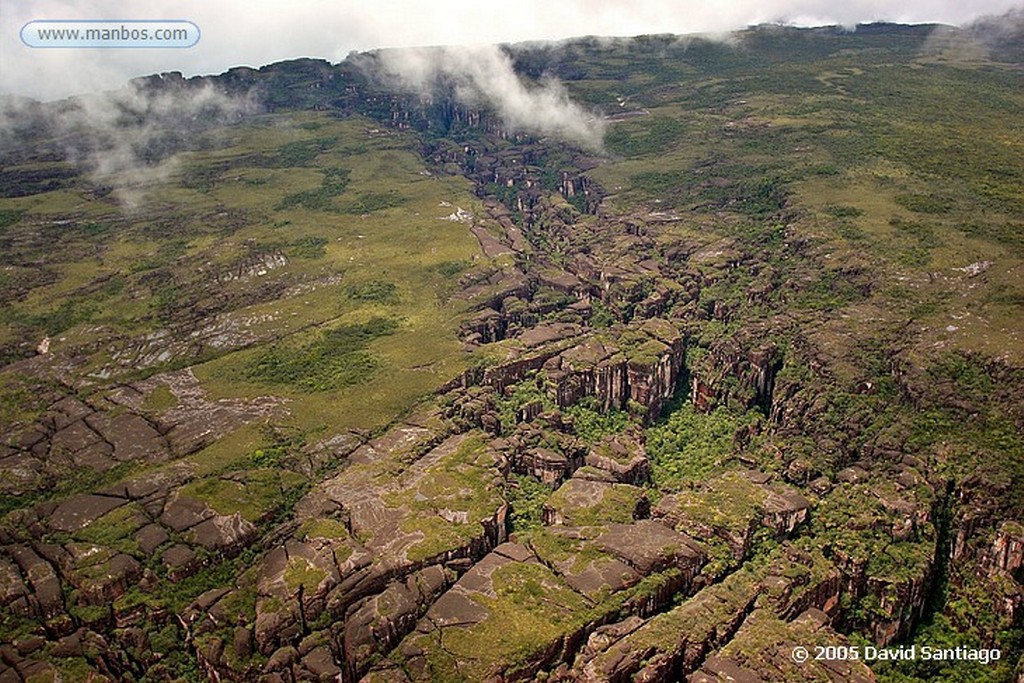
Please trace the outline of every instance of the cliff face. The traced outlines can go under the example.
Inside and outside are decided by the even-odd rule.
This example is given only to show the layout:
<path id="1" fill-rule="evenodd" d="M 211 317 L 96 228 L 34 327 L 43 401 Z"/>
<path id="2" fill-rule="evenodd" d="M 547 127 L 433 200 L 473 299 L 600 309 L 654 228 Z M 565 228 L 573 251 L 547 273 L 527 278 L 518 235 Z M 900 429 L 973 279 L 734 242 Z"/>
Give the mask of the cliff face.
<path id="1" fill-rule="evenodd" d="M 624 410 L 631 402 L 643 408 L 644 418 L 649 421 L 659 414 L 664 403 L 674 395 L 684 363 L 685 349 L 683 337 L 668 321 L 649 319 L 627 328 L 626 334 L 639 333 L 640 337 L 628 347 L 613 341 L 616 332 L 590 339 L 547 360 L 543 366 L 548 382 L 548 394 L 557 405 L 564 407 L 573 405 L 585 398 L 595 398 L 603 410 Z"/>
<path id="2" fill-rule="evenodd" d="M 724 339 L 714 343 L 696 367 L 691 370 L 692 378 L 691 401 L 698 410 L 707 411 L 718 405 L 737 405 L 743 408 L 762 407 L 766 412 L 770 412 L 774 396 L 776 376 L 782 366 L 783 359 L 779 348 L 773 344 L 762 344 L 745 348 L 740 345 L 748 340 Z"/>

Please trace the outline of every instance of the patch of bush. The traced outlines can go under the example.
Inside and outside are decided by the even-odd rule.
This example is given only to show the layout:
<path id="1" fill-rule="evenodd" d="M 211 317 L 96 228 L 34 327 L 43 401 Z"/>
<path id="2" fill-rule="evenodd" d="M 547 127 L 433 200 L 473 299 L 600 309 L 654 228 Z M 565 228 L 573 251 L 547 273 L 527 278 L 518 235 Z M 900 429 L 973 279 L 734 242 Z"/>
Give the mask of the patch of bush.
<path id="1" fill-rule="evenodd" d="M 690 178 L 690 173 L 683 171 L 659 172 L 652 171 L 635 174 L 630 177 L 630 182 L 639 189 L 654 197 L 661 198 L 687 188 Z"/>
<path id="2" fill-rule="evenodd" d="M 81 323 L 89 321 L 97 312 L 97 307 L 94 302 L 77 298 L 65 300 L 56 308 L 36 314 L 30 314 L 14 309 L 10 309 L 0 315 L 0 320 L 28 327 L 52 337 Z"/>
<path id="3" fill-rule="evenodd" d="M 366 323 L 345 325 L 325 332 L 316 340 L 297 348 L 280 345 L 275 345 L 263 350 L 243 371 L 245 378 L 257 382 L 288 386 L 304 391 L 328 391 L 361 383 L 369 378 L 378 365 L 376 359 L 364 350 L 375 339 L 395 333 L 399 323 L 393 319 L 375 318 Z"/>
<path id="4" fill-rule="evenodd" d="M 618 410 L 601 411 L 599 403 L 594 397 L 586 397 L 575 405 L 570 407 L 565 411 L 572 420 L 575 433 L 581 440 L 588 444 L 595 444 L 605 437 L 621 433 L 632 423 L 629 414 L 624 411 Z"/>
<path id="5" fill-rule="evenodd" d="M 916 213 L 937 214 L 942 214 L 946 213 L 953 207 L 953 203 L 950 199 L 931 194 L 900 194 L 895 197 L 896 202 L 908 210 Z"/>
<path id="6" fill-rule="evenodd" d="M 396 284 L 382 280 L 372 280 L 364 283 L 354 284 L 348 285 L 345 290 L 347 296 L 351 299 L 358 301 L 390 304 L 394 304 L 398 302 L 398 296 Z"/>
<path id="7" fill-rule="evenodd" d="M 326 246 L 328 242 L 327 238 L 320 236 L 306 236 L 298 239 L 287 246 L 286 250 L 286 254 L 292 258 L 313 259 L 320 258 L 326 255 Z"/>
<path id="8" fill-rule="evenodd" d="M 442 275 L 448 278 L 452 278 L 460 274 L 471 267 L 472 263 L 467 260 L 454 260 L 441 262 L 435 266 L 436 270 Z"/>
<path id="9" fill-rule="evenodd" d="M 320 187 L 316 189 L 294 193 L 285 196 L 277 206 L 277 210 L 286 210 L 291 208 L 302 207 L 310 210 L 329 211 L 335 210 L 332 199 L 344 192 L 348 185 L 350 173 L 348 169 L 338 167 L 323 170 L 324 175 Z"/>
<path id="10" fill-rule="evenodd" d="M 542 514 L 544 504 L 551 494 L 551 489 L 533 478 L 527 476 L 512 474 L 506 491 L 506 495 L 510 509 L 510 524 L 512 532 L 519 532 L 542 528 Z"/>
<path id="11" fill-rule="evenodd" d="M 605 138 L 605 144 L 612 153 L 622 156 L 635 156 L 661 153 L 682 141 L 687 125 L 676 119 L 665 117 L 655 117 L 650 119 L 629 122 L 625 125 L 620 124 L 612 128 Z"/>
<path id="12" fill-rule="evenodd" d="M 664 421 L 648 429 L 646 433 L 646 449 L 652 464 L 652 477 L 658 487 L 676 488 L 683 483 L 706 479 L 713 471 L 722 467 L 722 463 L 733 452 L 733 436 L 745 420 L 721 407 L 707 414 L 698 413 L 688 401 Z"/>
<path id="13" fill-rule="evenodd" d="M 267 161 L 266 165 L 272 167 L 284 167 L 307 166 L 311 164 L 319 154 L 333 147 L 338 141 L 338 137 L 332 137 L 308 141 L 296 141 L 288 143 L 279 147 L 274 155 Z"/>
<path id="14" fill-rule="evenodd" d="M 362 193 L 355 199 L 347 203 L 341 210 L 343 213 L 355 215 L 359 215 L 371 213 L 376 211 L 399 206 L 405 202 L 404 198 L 393 192 L 384 193 L 369 192 Z"/>
<path id="15" fill-rule="evenodd" d="M 0 212 L 0 230 L 18 222 L 21 218 L 24 212 L 20 210 L 8 209 L 2 209 Z"/>
<path id="16" fill-rule="evenodd" d="M 825 272 L 817 279 L 801 288 L 794 299 L 793 304 L 798 308 L 821 311 L 833 310 L 865 297 L 870 289 L 870 285 L 852 281 L 851 276 L 834 272 Z"/>
<path id="17" fill-rule="evenodd" d="M 854 218 L 862 216 L 864 212 L 860 209 L 856 207 L 844 205 L 830 204 L 824 207 L 825 212 L 834 217 L 839 218 Z"/>

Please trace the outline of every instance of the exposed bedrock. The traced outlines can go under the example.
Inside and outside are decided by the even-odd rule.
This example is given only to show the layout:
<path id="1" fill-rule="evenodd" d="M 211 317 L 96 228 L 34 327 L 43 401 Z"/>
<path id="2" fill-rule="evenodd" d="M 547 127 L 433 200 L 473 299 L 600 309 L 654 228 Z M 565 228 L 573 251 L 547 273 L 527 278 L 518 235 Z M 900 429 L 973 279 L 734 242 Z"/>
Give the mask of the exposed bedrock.
<path id="1" fill-rule="evenodd" d="M 775 387 L 775 378 L 782 365 L 782 354 L 776 345 L 770 343 L 746 347 L 737 339 L 725 338 L 715 343 L 694 367 L 689 368 L 691 375 L 691 400 L 698 410 L 707 411 L 718 405 L 735 405 L 740 408 L 763 407 L 766 413 L 771 409 Z"/>

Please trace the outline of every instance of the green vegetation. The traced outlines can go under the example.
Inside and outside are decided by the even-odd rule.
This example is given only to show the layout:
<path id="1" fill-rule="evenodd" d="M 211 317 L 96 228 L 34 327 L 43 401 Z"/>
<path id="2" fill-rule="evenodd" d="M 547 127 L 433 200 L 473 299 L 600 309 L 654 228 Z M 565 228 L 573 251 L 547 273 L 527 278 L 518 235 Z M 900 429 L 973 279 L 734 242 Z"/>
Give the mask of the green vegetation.
<path id="1" fill-rule="evenodd" d="M 298 166 L 310 166 L 319 155 L 339 143 L 338 137 L 328 137 L 314 140 L 302 140 L 290 142 L 283 145 L 271 156 L 265 162 L 266 166 L 284 168 Z"/>
<path id="2" fill-rule="evenodd" d="M 510 508 L 510 531 L 517 532 L 541 529 L 542 521 L 542 512 L 545 503 L 552 493 L 550 488 L 531 477 L 513 474 L 510 478 L 510 486 L 506 489 L 505 496 Z"/>
<path id="3" fill-rule="evenodd" d="M 24 213 L 25 212 L 14 209 L 0 209 L 0 230 L 15 224 L 20 220 Z"/>
<path id="4" fill-rule="evenodd" d="M 733 534 L 741 538 L 749 535 L 754 522 L 759 519 L 761 507 L 768 494 L 765 490 L 755 485 L 739 472 L 727 472 L 706 481 L 697 491 L 685 491 L 678 496 L 678 503 L 673 510 L 691 523 L 709 528 L 720 534 Z M 681 528 L 686 529 L 688 524 L 684 523 Z"/>
<path id="5" fill-rule="evenodd" d="M 409 549 L 408 556 L 411 561 L 421 561 L 433 558 L 483 535 L 483 521 L 493 518 L 502 503 L 501 489 L 494 477 L 493 462 L 481 438 L 475 435 L 465 439 L 454 452 L 448 455 L 422 478 L 413 491 L 405 491 L 385 497 L 391 505 L 406 504 L 413 512 L 402 524 L 402 531 L 423 533 L 424 539 Z M 452 512 L 465 519 L 452 521 Z"/>
<path id="6" fill-rule="evenodd" d="M 799 290 L 793 303 L 800 308 L 819 311 L 831 311 L 863 298 L 868 287 L 859 284 L 846 274 L 829 271 L 825 271 L 818 278 Z"/>
<path id="7" fill-rule="evenodd" d="M 938 382 L 953 382 L 956 392 L 974 402 L 984 402 L 992 393 L 995 388 L 996 383 L 985 369 L 982 359 L 964 353 L 950 352 L 939 358 L 928 370 L 929 377 Z"/>
<path id="8" fill-rule="evenodd" d="M 350 170 L 343 168 L 322 169 L 323 179 L 320 187 L 314 190 L 304 191 L 286 195 L 276 207 L 279 212 L 299 207 L 310 210 L 325 211 L 334 210 L 333 198 L 342 195 L 349 183 Z"/>
<path id="9" fill-rule="evenodd" d="M 3 382 L 0 386 L 0 423 L 7 425 L 16 425 L 28 423 L 40 416 L 47 406 L 47 394 L 45 384 L 27 375 L 7 372 L 3 377 Z"/>
<path id="10" fill-rule="evenodd" d="M 913 661 L 878 662 L 872 667 L 881 683 L 920 683 L 939 680 L 957 683 L 1000 683 L 1013 680 L 1017 659 L 1013 656 L 1021 651 L 1019 632 L 1008 629 L 998 631 L 996 643 L 987 643 L 970 627 L 971 621 L 958 622 L 956 629 L 950 619 L 944 615 L 937 615 L 933 620 L 917 630 L 913 639 L 908 645 L 954 649 L 958 647 L 977 649 L 1000 649 L 1001 659 L 986 664 L 975 661 L 926 659 L 919 657 Z M 984 595 L 975 595 L 982 606 L 987 602 Z M 866 641 L 858 640 L 865 645 Z"/>
<path id="11" fill-rule="evenodd" d="M 861 216 L 864 214 L 863 210 L 853 206 L 843 205 L 831 204 L 824 207 L 826 212 L 836 218 L 856 218 Z"/>
<path id="12" fill-rule="evenodd" d="M 82 301 L 65 300 L 56 307 L 38 314 L 30 315 L 19 315 L 16 310 L 9 310 L 5 316 L 7 322 L 22 325 L 29 328 L 34 328 L 49 336 L 53 336 L 65 331 L 81 323 L 91 320 L 97 311 L 96 306 Z"/>
<path id="13" fill-rule="evenodd" d="M 181 488 L 181 495 L 196 498 L 206 503 L 220 515 L 239 514 L 248 521 L 256 523 L 267 521 L 280 509 L 296 499 L 296 492 L 304 490 L 305 479 L 296 473 L 274 469 L 251 469 L 233 479 L 222 477 L 211 477 L 194 481 Z"/>
<path id="14" fill-rule="evenodd" d="M 292 591 L 297 591 L 301 589 L 308 592 L 312 592 L 316 590 L 320 583 L 327 576 L 327 572 L 313 566 L 304 558 L 296 557 L 289 561 L 284 573 L 285 585 Z"/>
<path id="15" fill-rule="evenodd" d="M 102 547 L 109 547 L 121 552 L 140 557 L 141 552 L 138 543 L 131 535 L 146 523 L 147 519 L 140 506 L 135 503 L 131 503 L 117 508 L 101 517 L 82 529 L 72 534 L 75 540 L 95 544 Z"/>
<path id="16" fill-rule="evenodd" d="M 634 422 L 626 411 L 612 410 L 599 412 L 597 402 L 590 396 L 564 411 L 572 420 L 575 434 L 587 444 L 596 444 L 604 438 L 621 433 Z"/>
<path id="17" fill-rule="evenodd" d="M 447 278 L 453 278 L 472 267 L 472 263 L 468 261 L 446 261 L 437 265 L 436 269 L 441 274 Z"/>
<path id="18" fill-rule="evenodd" d="M 932 195 L 908 194 L 899 194 L 895 196 L 896 202 L 907 209 L 915 213 L 938 214 L 946 214 L 954 205 L 953 201 L 947 198 L 939 197 Z"/>
<path id="19" fill-rule="evenodd" d="M 394 192 L 383 193 L 377 192 L 360 193 L 356 198 L 347 203 L 340 209 L 343 213 L 355 215 L 369 214 L 373 212 L 395 207 L 400 206 L 405 202 L 404 198 Z"/>
<path id="20" fill-rule="evenodd" d="M 233 585 L 236 577 L 242 572 L 255 564 L 260 555 L 260 548 L 248 547 L 235 557 L 230 559 L 224 559 L 204 567 L 195 573 L 176 582 L 163 582 L 158 594 L 154 596 L 144 596 L 144 600 L 156 602 L 176 611 L 182 611 L 197 597 L 206 591 Z M 118 600 L 126 602 L 140 597 L 133 589 Z"/>
<path id="21" fill-rule="evenodd" d="M 8 495 L 0 496 L 0 518 L 12 511 L 49 500 L 61 500 L 75 494 L 90 492 L 123 478 L 133 469 L 130 464 L 120 463 L 102 473 L 90 468 L 77 468 L 68 472 L 47 487 L 19 495 Z"/>
<path id="22" fill-rule="evenodd" d="M 249 363 L 244 372 L 245 378 L 256 382 L 285 385 L 307 391 L 328 391 L 364 382 L 379 364 L 365 349 L 374 340 L 393 333 L 399 326 L 393 319 L 375 318 L 364 324 L 346 325 L 323 332 L 318 339 L 297 348 L 280 345 L 271 346 Z"/>
<path id="23" fill-rule="evenodd" d="M 583 598 L 543 565 L 514 563 L 497 568 L 492 576 L 496 597 L 474 596 L 488 612 L 487 618 L 479 625 L 464 629 L 450 629 L 445 633 L 444 649 L 430 648 L 430 655 L 438 658 L 432 663 L 436 675 L 445 680 L 482 680 L 492 661 L 500 661 L 514 668 L 525 663 L 539 654 L 540 643 L 547 642 L 578 625 L 587 613 L 588 604 Z"/>
<path id="24" fill-rule="evenodd" d="M 606 146 L 613 154 L 624 156 L 637 156 L 655 154 L 661 154 L 685 141 L 684 134 L 687 130 L 687 125 L 675 118 L 660 116 L 647 119 L 641 119 L 631 124 L 614 126 L 605 139 Z"/>
<path id="25" fill-rule="evenodd" d="M 614 484 L 604 489 L 599 500 L 593 501 L 593 504 L 581 504 L 571 498 L 571 485 L 562 487 L 553 493 L 545 504 L 559 514 L 566 526 L 577 527 L 597 526 L 617 523 L 625 525 L 634 521 L 634 513 L 638 503 L 647 496 L 642 489 L 630 485 Z"/>
<path id="26" fill-rule="evenodd" d="M 691 482 L 703 480 L 716 471 L 725 468 L 727 459 L 733 452 L 733 437 L 739 427 L 750 419 L 732 414 L 727 408 L 720 407 L 705 415 L 697 413 L 690 403 L 685 403 L 664 421 L 649 428 L 646 433 L 647 452 L 652 464 L 652 474 L 655 484 L 660 488 L 672 490 Z"/>
<path id="27" fill-rule="evenodd" d="M 326 254 L 326 246 L 329 240 L 325 237 L 319 236 L 309 236 L 303 237 L 288 245 L 286 251 L 287 255 L 293 258 L 312 259 L 323 258 Z"/>
<path id="28" fill-rule="evenodd" d="M 178 405 L 178 400 L 169 387 L 165 384 L 159 384 L 145 399 L 142 406 L 144 410 L 154 412 L 159 412 L 170 409 Z"/>
<path id="29" fill-rule="evenodd" d="M 296 537 L 304 539 L 314 539 L 318 538 L 327 539 L 345 539 L 349 537 L 348 531 L 344 524 L 334 519 L 309 519 L 302 523 Z"/>
<path id="30" fill-rule="evenodd" d="M 699 175 L 695 175 L 693 169 L 673 171 L 648 171 L 632 175 L 630 179 L 632 185 L 663 204 L 676 207 L 691 204 L 714 210 L 728 209 L 756 220 L 762 221 L 778 214 L 785 208 L 788 195 L 786 180 L 778 176 L 758 176 L 762 169 L 741 164 L 716 168 L 714 172 L 724 179 L 715 184 L 702 183 Z M 734 178 L 742 178 L 738 182 Z"/>
<path id="31" fill-rule="evenodd" d="M 502 425 L 504 430 L 512 430 L 518 422 L 519 411 L 529 404 L 539 402 L 543 409 L 551 409 L 554 405 L 547 393 L 542 390 L 541 385 L 544 381 L 543 376 L 539 376 L 535 373 L 531 373 L 515 385 L 510 395 L 500 400 L 498 407 Z"/>
<path id="32" fill-rule="evenodd" d="M 356 301 L 389 304 L 398 303 L 398 288 L 394 283 L 382 280 L 372 280 L 364 283 L 348 285 L 345 289 L 346 296 Z"/>

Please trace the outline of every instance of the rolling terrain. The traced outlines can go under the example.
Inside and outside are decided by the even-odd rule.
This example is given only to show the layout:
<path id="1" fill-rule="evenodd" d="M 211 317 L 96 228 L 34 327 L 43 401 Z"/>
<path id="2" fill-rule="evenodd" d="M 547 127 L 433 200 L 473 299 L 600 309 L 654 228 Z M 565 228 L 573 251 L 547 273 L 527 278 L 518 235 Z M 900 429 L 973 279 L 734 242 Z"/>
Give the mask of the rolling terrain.
<path id="1" fill-rule="evenodd" d="M 494 97 L 470 96 L 460 61 L 445 56 L 437 79 L 412 85 L 395 77 L 403 52 L 356 53 L 338 65 L 310 58 L 189 80 L 172 73 L 141 79 L 111 98 L 42 104 L 7 100 L 0 150 L 0 635 L 0 681 L 486 681 L 1014 681 L 1021 675 L 1024 596 L 1024 56 L 1013 32 L 875 23 L 852 31 L 759 26 L 721 38 L 655 36 L 502 46 L 495 63 L 515 70 L 540 120 Z M 999 648 L 998 662 L 793 662 L 793 647 L 871 645 Z"/>

